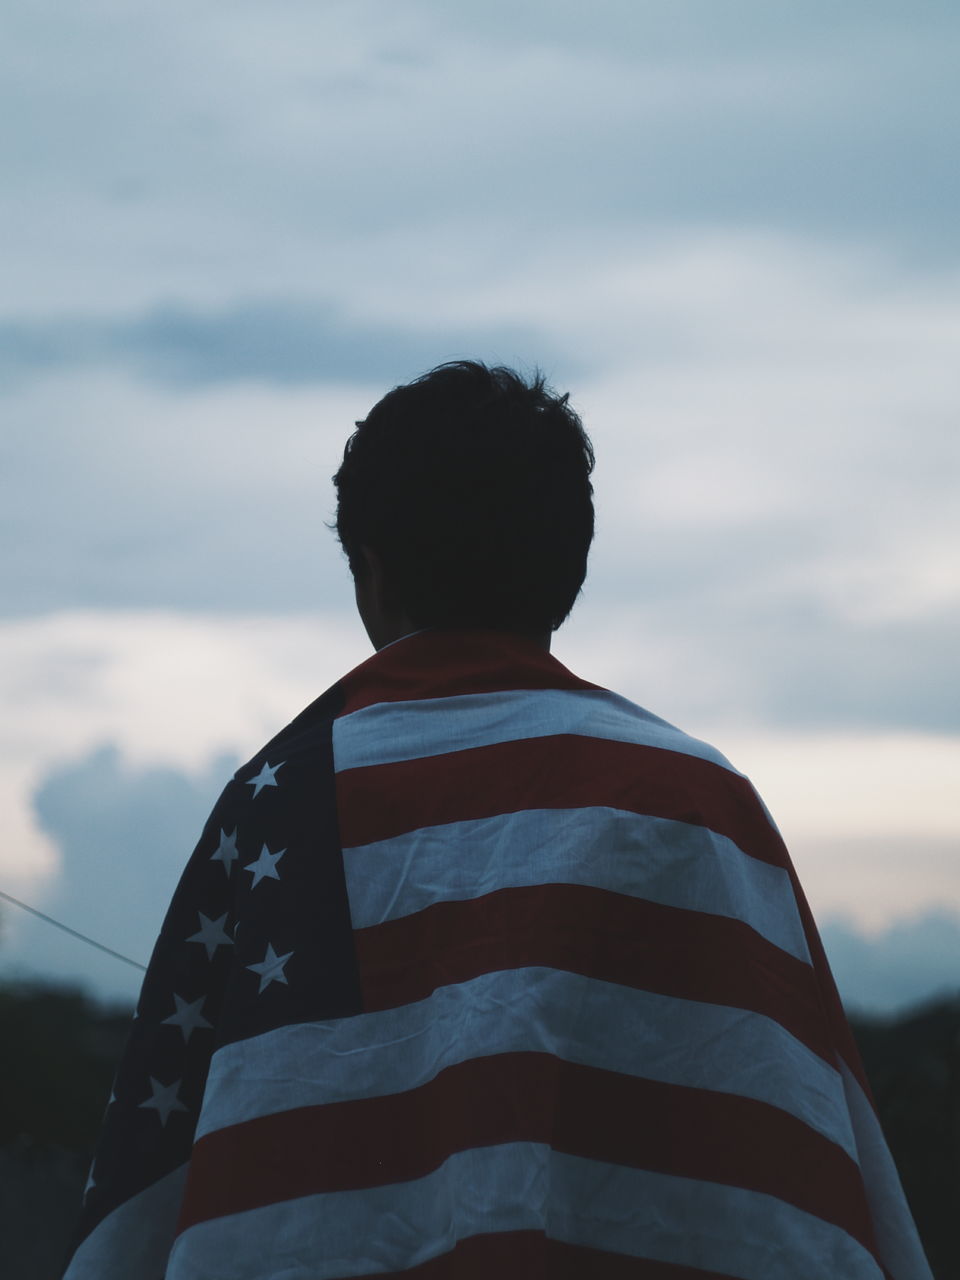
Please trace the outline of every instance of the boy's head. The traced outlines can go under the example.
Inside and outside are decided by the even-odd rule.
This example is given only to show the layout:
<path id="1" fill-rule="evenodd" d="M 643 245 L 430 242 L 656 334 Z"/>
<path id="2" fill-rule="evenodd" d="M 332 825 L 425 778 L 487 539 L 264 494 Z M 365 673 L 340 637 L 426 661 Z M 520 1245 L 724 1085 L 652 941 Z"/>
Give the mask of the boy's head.
<path id="1" fill-rule="evenodd" d="M 336 529 L 360 592 L 373 570 L 388 606 L 420 628 L 477 628 L 548 634 L 567 618 L 583 582 L 594 523 L 590 476 L 594 461 L 592 446 L 567 398 L 550 392 L 539 375 L 528 381 L 509 369 L 467 361 L 443 364 L 409 384 L 395 388 L 377 403 L 346 443 L 343 462 L 334 479 L 338 495 Z"/>

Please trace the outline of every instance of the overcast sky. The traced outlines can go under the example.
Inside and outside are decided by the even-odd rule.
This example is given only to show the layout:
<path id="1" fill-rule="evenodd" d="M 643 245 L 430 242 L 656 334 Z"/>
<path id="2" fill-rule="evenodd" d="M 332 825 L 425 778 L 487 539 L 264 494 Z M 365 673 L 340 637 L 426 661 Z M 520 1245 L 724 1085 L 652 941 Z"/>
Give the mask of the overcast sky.
<path id="1" fill-rule="evenodd" d="M 5 251 L 0 316 L 0 814 L 0 887 L 142 961 L 204 816 L 233 767 L 370 649 L 353 612 L 350 578 L 331 533 L 333 471 L 352 426 L 388 388 L 446 359 L 465 356 L 542 368 L 582 413 L 597 450 L 598 535 L 585 595 L 553 646 L 560 660 L 715 743 L 756 781 L 787 837 L 850 1002 L 889 1008 L 960 983 L 960 501 L 959 11 L 954 3 L 760 0 L 537 0 L 224 3 L 8 0 L 0 62 L 0 234 Z M 8 908 L 1 913 L 0 973 L 66 973 L 103 995 L 130 995 L 137 975 Z"/>

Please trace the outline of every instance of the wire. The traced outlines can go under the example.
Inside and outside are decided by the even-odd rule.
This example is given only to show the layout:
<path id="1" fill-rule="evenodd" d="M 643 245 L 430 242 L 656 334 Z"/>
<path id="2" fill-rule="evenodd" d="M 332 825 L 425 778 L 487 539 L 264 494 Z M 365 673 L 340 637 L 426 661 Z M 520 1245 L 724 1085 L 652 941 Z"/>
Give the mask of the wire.
<path id="1" fill-rule="evenodd" d="M 75 930 L 46 914 L 0 890 L 0 897 L 12 903 L 72 936 L 96 948 L 101 951 L 142 971 L 146 972 L 146 966 L 114 950 Z"/>

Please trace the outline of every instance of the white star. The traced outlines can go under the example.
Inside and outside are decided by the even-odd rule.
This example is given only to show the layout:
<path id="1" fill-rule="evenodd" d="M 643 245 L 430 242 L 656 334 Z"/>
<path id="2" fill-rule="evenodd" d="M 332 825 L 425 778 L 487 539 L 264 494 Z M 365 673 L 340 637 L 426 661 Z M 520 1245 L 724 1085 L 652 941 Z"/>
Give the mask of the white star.
<path id="1" fill-rule="evenodd" d="M 201 997 L 196 1001 L 189 1003 L 178 995 L 174 994 L 176 1009 L 175 1013 L 162 1021 L 164 1025 L 169 1024 L 176 1025 L 182 1030 L 185 1042 L 189 1042 L 192 1032 L 197 1029 L 209 1029 L 213 1025 L 201 1015 L 200 1011 L 205 1001 L 205 997 Z"/>
<path id="2" fill-rule="evenodd" d="M 265 761 L 260 772 L 255 778 L 248 779 L 246 784 L 254 787 L 253 799 L 257 796 L 263 788 L 269 786 L 274 787 L 278 786 L 275 776 L 276 772 L 281 768 L 284 762 L 271 766 Z"/>
<path id="3" fill-rule="evenodd" d="M 237 847 L 237 829 L 230 836 L 221 828 L 221 836 L 218 848 L 211 856 L 211 860 L 220 860 L 223 864 L 228 878 L 232 869 L 232 862 L 238 859 L 239 855 Z"/>
<path id="4" fill-rule="evenodd" d="M 257 860 L 251 864 L 247 864 L 244 868 L 252 873 L 253 877 L 251 888 L 255 887 L 264 878 L 281 879 L 275 865 L 287 850 L 283 849 L 272 855 L 265 843 Z"/>
<path id="5" fill-rule="evenodd" d="M 177 1080 L 167 1086 L 162 1085 L 160 1081 L 151 1076 L 150 1081 L 152 1093 L 151 1098 L 139 1104 L 139 1108 L 155 1109 L 158 1113 L 161 1123 L 164 1128 L 172 1111 L 185 1111 L 189 1110 L 176 1096 L 182 1080 Z"/>
<path id="6" fill-rule="evenodd" d="M 259 995 L 273 981 L 287 984 L 287 979 L 283 971 L 285 964 L 292 957 L 293 952 L 278 957 L 271 944 L 267 944 L 264 961 L 246 967 L 260 976 Z"/>
<path id="7" fill-rule="evenodd" d="M 208 958 L 212 957 L 218 946 L 232 944 L 233 940 L 226 932 L 223 926 L 227 916 L 226 912 L 215 921 L 198 912 L 198 916 L 201 923 L 200 930 L 186 941 L 200 943 L 206 947 Z"/>

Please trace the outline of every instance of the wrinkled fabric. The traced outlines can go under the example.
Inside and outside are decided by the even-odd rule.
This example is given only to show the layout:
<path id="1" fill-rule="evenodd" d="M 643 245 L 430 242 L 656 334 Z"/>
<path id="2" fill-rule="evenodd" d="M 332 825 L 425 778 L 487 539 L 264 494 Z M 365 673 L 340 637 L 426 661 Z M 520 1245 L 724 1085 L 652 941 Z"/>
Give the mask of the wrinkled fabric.
<path id="1" fill-rule="evenodd" d="M 501 633 L 425 631 L 400 640 L 355 669 L 270 742 L 227 785 L 186 868 L 155 949 L 105 1125 L 68 1280 L 307 1280 L 399 1276 L 457 1280 L 480 1276 L 778 1280 L 928 1280 L 929 1274 L 810 913 L 779 833 L 747 780 L 719 753 L 624 699 L 578 678 L 528 641 Z"/>

